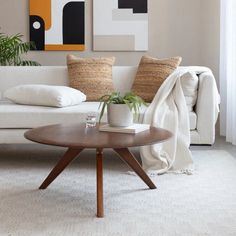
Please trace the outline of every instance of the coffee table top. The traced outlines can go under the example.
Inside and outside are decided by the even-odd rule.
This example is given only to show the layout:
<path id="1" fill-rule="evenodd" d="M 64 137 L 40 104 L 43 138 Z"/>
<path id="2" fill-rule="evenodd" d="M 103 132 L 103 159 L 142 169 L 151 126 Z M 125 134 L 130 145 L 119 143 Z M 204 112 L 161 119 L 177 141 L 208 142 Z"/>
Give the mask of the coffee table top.
<path id="1" fill-rule="evenodd" d="M 41 127 L 30 130 L 25 133 L 25 138 L 38 143 L 50 145 L 75 148 L 75 147 L 86 148 L 118 148 L 142 146 L 154 144 L 163 142 L 171 138 L 172 136 L 171 132 L 160 128 L 150 127 L 150 129 L 136 134 L 113 133 L 109 132 L 102 132 L 98 130 L 98 126 L 90 128 L 86 128 L 85 124 L 77 123 L 79 124 L 73 124 L 65 125 L 61 124 L 46 126 Z"/>

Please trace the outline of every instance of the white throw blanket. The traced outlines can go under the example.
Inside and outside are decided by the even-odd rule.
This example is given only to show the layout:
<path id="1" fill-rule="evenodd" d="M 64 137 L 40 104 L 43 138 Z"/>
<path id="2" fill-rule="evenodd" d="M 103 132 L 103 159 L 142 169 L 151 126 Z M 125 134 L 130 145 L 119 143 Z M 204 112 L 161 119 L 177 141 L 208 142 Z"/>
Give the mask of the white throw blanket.
<path id="1" fill-rule="evenodd" d="M 182 68 L 177 70 L 169 76 L 161 86 L 147 110 L 144 117 L 143 123 L 150 124 L 155 127 L 165 128 L 173 133 L 173 138 L 168 141 L 161 144 L 157 144 L 150 146 L 141 147 L 141 152 L 142 164 L 145 171 L 151 175 L 161 174 L 168 172 L 191 174 L 193 171 L 193 162 L 191 152 L 189 149 L 190 143 L 190 133 L 189 114 L 182 88 L 180 78 L 183 74 L 189 71 L 195 72 L 199 74 L 205 72 L 210 72 L 209 68 L 201 67 L 188 67 L 188 69 Z M 218 91 L 216 85 L 215 86 L 216 99 L 218 99 Z"/>

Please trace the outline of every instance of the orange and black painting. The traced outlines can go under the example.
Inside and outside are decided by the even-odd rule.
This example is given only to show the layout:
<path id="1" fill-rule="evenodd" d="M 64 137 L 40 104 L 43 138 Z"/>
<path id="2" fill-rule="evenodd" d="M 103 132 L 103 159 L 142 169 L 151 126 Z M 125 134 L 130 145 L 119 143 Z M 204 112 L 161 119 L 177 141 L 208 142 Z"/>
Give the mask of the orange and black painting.
<path id="1" fill-rule="evenodd" d="M 80 1 L 76 0 L 30 0 L 30 41 L 34 42 L 36 48 L 33 50 L 58 51 L 76 50 L 83 51 L 85 48 L 85 11 L 84 0 Z"/>

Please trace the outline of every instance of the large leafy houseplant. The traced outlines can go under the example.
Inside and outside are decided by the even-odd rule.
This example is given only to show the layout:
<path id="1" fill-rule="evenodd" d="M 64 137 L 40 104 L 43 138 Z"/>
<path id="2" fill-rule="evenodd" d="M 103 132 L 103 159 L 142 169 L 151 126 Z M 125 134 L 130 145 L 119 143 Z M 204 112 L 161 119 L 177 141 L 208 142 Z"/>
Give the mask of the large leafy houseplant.
<path id="1" fill-rule="evenodd" d="M 32 42 L 23 42 L 22 38 L 23 36 L 24 35 L 18 34 L 10 36 L 6 35 L 7 34 L 0 33 L 0 65 L 3 66 L 37 66 L 41 65 L 39 63 L 35 61 L 27 60 L 22 55 L 27 54 L 30 49 L 35 47 L 34 43 Z"/>
<path id="2" fill-rule="evenodd" d="M 137 116 L 139 115 L 140 107 L 143 105 L 147 105 L 142 98 L 136 95 L 131 92 L 127 93 L 123 96 L 118 92 L 113 92 L 113 93 L 106 95 L 102 96 L 100 99 L 101 102 L 100 105 L 101 110 L 99 119 L 99 123 L 100 123 L 103 116 L 106 108 L 108 107 L 109 109 L 109 105 L 114 104 L 122 104 L 127 106 L 131 112 L 132 112 Z"/>

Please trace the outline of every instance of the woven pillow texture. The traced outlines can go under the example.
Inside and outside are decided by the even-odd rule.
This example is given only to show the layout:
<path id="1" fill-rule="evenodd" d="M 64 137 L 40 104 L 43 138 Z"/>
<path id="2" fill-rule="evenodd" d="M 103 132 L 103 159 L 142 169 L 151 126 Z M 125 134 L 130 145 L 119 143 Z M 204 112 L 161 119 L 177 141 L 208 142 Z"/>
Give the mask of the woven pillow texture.
<path id="1" fill-rule="evenodd" d="M 87 101 L 98 101 L 100 97 L 106 94 L 109 94 L 114 91 L 112 80 L 112 67 L 115 61 L 114 57 L 90 58 L 81 58 L 71 55 L 67 55 L 67 62 L 69 79 L 69 83 L 70 87 L 74 88 L 79 90 L 87 96 Z"/>
<path id="2" fill-rule="evenodd" d="M 152 102 L 152 101 L 158 90 L 167 77 L 174 72 L 176 68 L 181 64 L 182 58 L 180 57 L 173 57 L 165 59 L 160 59 L 154 58 L 147 56 L 143 56 L 141 59 L 138 69 L 137 74 L 132 87 L 132 92 L 144 99 L 147 102 Z"/>

